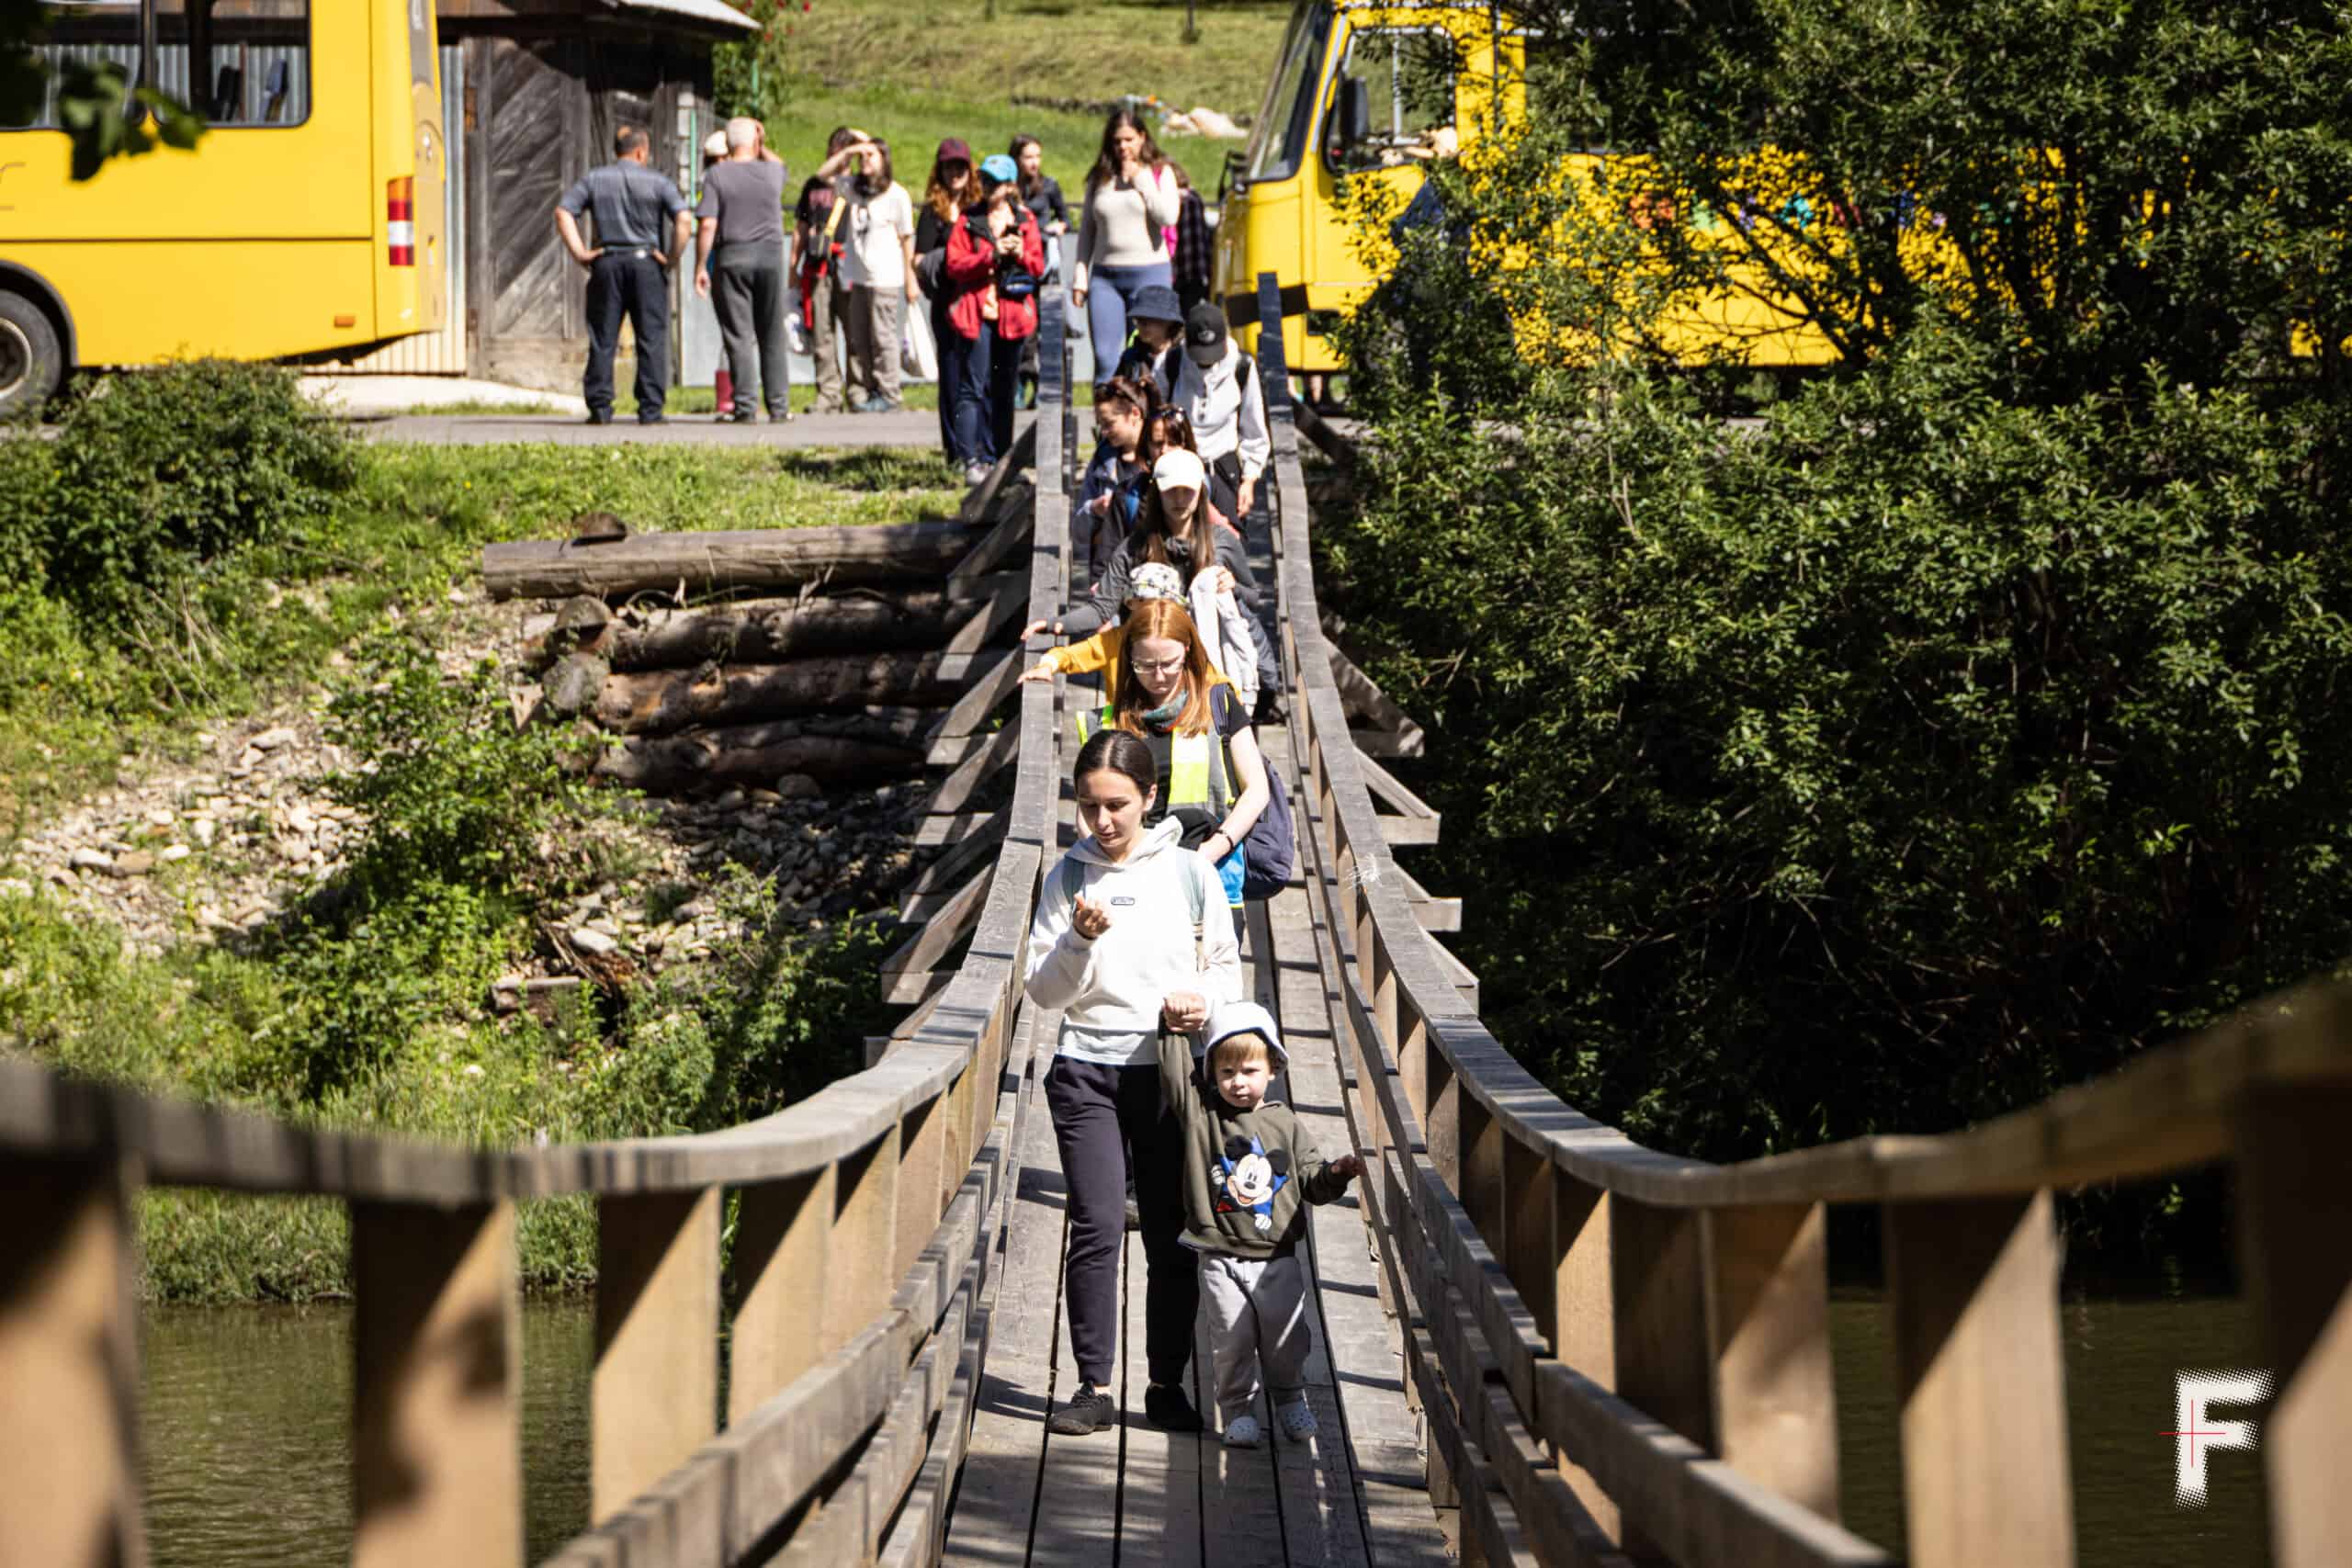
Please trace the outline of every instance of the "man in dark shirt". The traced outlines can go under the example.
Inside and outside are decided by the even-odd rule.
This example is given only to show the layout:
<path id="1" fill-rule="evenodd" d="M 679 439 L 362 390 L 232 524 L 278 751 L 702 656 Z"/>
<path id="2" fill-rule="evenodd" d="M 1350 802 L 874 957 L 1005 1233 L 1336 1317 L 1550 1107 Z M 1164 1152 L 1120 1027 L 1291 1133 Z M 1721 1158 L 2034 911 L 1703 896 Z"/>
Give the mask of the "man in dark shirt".
<path id="1" fill-rule="evenodd" d="M 592 170 L 564 193 L 554 212 L 560 236 L 573 259 L 589 271 L 586 308 L 591 348 L 582 384 L 591 423 L 610 423 L 613 400 L 613 365 L 623 312 L 630 321 L 636 343 L 636 389 L 640 423 L 662 423 L 668 363 L 668 267 L 690 242 L 694 218 L 673 182 L 650 168 L 650 141 L 645 129 L 623 126 L 616 135 L 616 163 Z M 591 249 L 582 240 L 578 220 L 582 210 L 593 210 L 597 245 Z M 662 249 L 664 220 L 670 228 L 667 252 Z"/>
<path id="2" fill-rule="evenodd" d="M 697 213 L 699 265 L 695 280 L 697 292 L 714 298 L 727 355 L 734 374 L 735 421 L 749 423 L 758 420 L 754 387 L 763 390 L 770 419 L 788 420 L 788 372 L 786 350 L 783 204 L 786 167 L 767 148 L 758 120 L 738 116 L 727 125 L 728 159 L 707 171 Z"/>

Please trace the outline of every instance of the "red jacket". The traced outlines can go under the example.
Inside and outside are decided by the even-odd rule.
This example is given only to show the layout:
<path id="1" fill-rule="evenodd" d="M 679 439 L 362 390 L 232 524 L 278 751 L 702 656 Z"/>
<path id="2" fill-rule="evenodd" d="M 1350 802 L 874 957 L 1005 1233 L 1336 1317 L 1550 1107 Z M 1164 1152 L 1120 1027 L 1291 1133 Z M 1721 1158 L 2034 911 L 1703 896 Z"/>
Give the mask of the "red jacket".
<path id="1" fill-rule="evenodd" d="M 948 293 L 947 314 L 951 325 L 962 338 L 978 339 L 988 323 L 982 313 L 984 294 L 997 276 L 997 254 L 988 243 L 975 233 L 961 215 L 948 236 L 944 269 Z M 1023 299 L 1000 299 L 997 329 L 1000 336 L 1012 340 L 1026 338 L 1037 329 L 1037 308 L 1035 296 Z M 1033 276 L 1042 278 L 1045 264 L 1041 232 L 1032 214 L 1016 204 L 1023 265 Z"/>

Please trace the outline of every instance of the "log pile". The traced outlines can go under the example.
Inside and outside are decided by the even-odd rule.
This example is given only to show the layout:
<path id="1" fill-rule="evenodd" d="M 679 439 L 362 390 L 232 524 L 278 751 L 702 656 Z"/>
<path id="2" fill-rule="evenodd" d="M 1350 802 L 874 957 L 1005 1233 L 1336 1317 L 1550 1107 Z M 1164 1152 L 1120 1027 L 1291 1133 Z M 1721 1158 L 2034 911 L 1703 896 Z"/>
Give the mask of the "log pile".
<path id="1" fill-rule="evenodd" d="M 1032 525 L 1033 491 L 1001 471 L 952 520 L 891 525 L 639 535 L 607 513 L 583 513 L 571 540 L 494 543 L 482 551 L 483 581 L 492 598 L 560 601 L 525 622 L 524 660 L 541 679 L 528 720 L 590 724 L 612 738 L 594 763 L 595 773 L 655 794 L 677 795 L 706 785 L 774 788 L 797 774 L 820 784 L 877 781 L 918 773 L 936 752 L 956 753 L 966 736 L 948 735 L 1001 680 L 1027 597 L 1027 573 L 1013 570 Z"/>

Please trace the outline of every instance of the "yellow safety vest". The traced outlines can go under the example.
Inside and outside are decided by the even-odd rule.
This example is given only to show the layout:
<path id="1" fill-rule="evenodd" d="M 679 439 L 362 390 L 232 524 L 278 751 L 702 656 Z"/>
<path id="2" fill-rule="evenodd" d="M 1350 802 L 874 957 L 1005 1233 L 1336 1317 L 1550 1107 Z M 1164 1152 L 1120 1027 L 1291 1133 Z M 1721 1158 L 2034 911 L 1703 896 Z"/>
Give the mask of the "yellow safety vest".
<path id="1" fill-rule="evenodd" d="M 1142 738 L 1152 749 L 1159 782 L 1160 799 L 1151 819 L 1155 820 L 1177 807 L 1206 806 L 1223 814 L 1236 797 L 1222 738 L 1214 727 L 1198 735 L 1160 734 L 1148 730 Z M 1080 745 L 1100 730 L 1116 728 L 1116 709 L 1107 705 L 1094 712 L 1080 712 L 1075 722 Z"/>

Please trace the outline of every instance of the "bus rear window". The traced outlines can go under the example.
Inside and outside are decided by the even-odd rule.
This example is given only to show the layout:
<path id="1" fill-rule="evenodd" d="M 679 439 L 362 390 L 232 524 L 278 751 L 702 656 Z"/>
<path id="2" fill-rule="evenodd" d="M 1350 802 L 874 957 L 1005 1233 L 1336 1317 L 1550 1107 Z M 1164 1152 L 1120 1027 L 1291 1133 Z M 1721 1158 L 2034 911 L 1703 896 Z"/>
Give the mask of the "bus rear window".
<path id="1" fill-rule="evenodd" d="M 301 124 L 309 118 L 311 83 L 311 0 L 155 0 L 156 29 L 155 85 L 200 114 L 213 127 L 287 127 Z M 140 4 L 116 0 L 66 10 L 52 22 L 40 53 L 51 79 L 36 127 L 57 128 L 56 80 L 59 68 L 69 62 L 113 62 L 134 85 L 141 81 Z"/>

